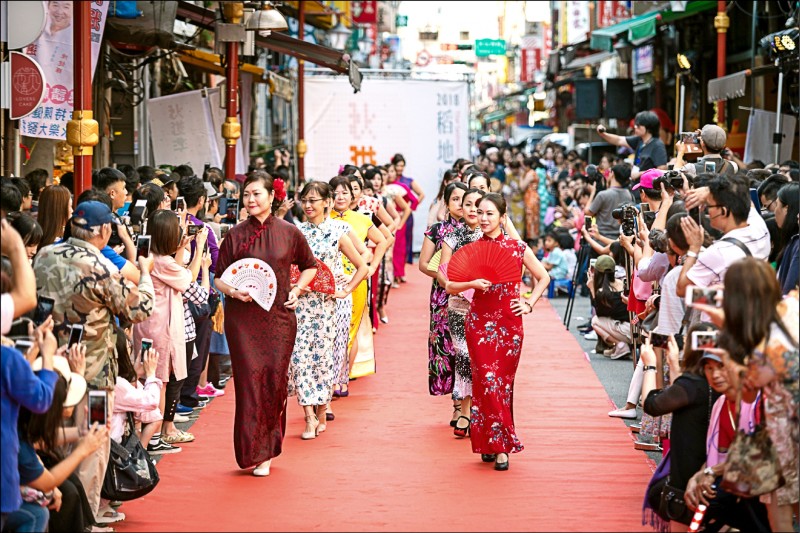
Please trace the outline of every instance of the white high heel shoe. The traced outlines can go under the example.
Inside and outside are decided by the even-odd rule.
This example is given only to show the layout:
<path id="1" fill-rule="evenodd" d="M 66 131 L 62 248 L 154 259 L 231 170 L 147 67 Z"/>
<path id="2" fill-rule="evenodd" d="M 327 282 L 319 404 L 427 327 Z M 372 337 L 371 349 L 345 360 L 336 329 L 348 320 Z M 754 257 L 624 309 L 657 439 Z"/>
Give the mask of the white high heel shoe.
<path id="1" fill-rule="evenodd" d="M 270 475 L 271 459 L 262 463 L 255 468 L 252 472 L 254 476 L 261 477 L 265 477 Z"/>

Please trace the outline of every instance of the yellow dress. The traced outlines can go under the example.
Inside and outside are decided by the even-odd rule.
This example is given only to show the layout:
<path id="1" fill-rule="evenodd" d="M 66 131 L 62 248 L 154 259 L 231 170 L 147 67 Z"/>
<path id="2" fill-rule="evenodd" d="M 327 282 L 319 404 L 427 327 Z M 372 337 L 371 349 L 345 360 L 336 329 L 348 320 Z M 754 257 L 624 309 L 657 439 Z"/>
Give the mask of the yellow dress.
<path id="1" fill-rule="evenodd" d="M 369 293 L 367 279 L 364 279 L 351 294 L 353 303 L 348 342 L 348 354 L 357 335 L 359 336 L 359 350 L 351 372 L 350 377 L 361 377 L 375 372 L 374 350 L 372 348 L 372 332 L 370 327 L 365 330 L 368 309 L 366 304 Z M 366 242 L 369 230 L 373 225 L 371 218 L 365 215 L 348 210 L 341 214 L 332 209 L 331 218 L 337 220 L 342 220 L 350 224 L 358 238 Z M 351 277 L 355 272 L 355 266 L 342 254 L 342 261 L 345 274 Z M 363 331 L 359 332 L 360 327 Z"/>

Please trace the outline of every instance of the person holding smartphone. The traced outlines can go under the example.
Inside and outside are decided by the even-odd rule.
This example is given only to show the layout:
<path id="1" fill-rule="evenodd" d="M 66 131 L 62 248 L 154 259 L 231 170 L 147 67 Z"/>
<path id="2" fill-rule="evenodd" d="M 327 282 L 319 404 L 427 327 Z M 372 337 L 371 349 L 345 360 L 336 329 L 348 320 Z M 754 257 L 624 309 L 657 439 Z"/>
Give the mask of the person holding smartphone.
<path id="1" fill-rule="evenodd" d="M 667 169 L 668 159 L 665 146 L 659 137 L 660 133 L 660 121 L 657 115 L 651 111 L 641 111 L 634 117 L 634 135 L 626 137 L 608 133 L 604 125 L 597 126 L 597 131 L 605 141 L 619 147 L 629 148 L 635 152 L 634 166 L 631 172 L 631 179 L 635 180 L 639 178 L 642 173 L 652 168 Z"/>
<path id="2" fill-rule="evenodd" d="M 694 163 L 685 163 L 683 157 L 687 151 L 685 145 L 681 140 L 676 144 L 677 154 L 674 168 L 683 170 L 691 175 L 696 176 L 709 171 L 706 164 L 713 164 L 713 173 L 721 175 L 732 175 L 737 173 L 740 167 L 734 162 L 723 158 L 722 153 L 725 149 L 727 139 L 727 135 L 723 129 L 713 124 L 706 124 L 702 129 L 696 131 L 698 142 L 704 154 Z"/>
<path id="3" fill-rule="evenodd" d="M 187 268 L 175 259 L 187 256 L 190 243 L 195 240 L 200 247 L 204 246 L 208 233 L 205 228 L 194 238 L 185 235 L 181 219 L 175 212 L 160 209 L 151 215 L 148 225 L 148 232 L 151 239 L 151 257 L 155 260 L 152 275 L 155 294 L 155 303 L 151 317 L 134 325 L 133 332 L 134 346 L 139 346 L 144 338 L 154 339 L 153 347 L 159 354 L 156 376 L 167 385 L 161 390 L 160 407 L 164 415 L 161 431 L 155 433 L 147 450 L 152 454 L 175 453 L 182 450 L 161 437 L 170 437 L 173 442 L 190 442 L 195 439 L 191 434 L 180 431 L 173 423 L 182 385 L 187 376 L 187 355 L 184 337 L 185 329 L 183 294 L 197 277 L 201 264 L 201 255 L 197 254 Z"/>
<path id="4" fill-rule="evenodd" d="M 114 441 L 121 443 L 127 421 L 127 413 L 132 412 L 136 421 L 142 423 L 142 428 L 139 438 L 143 447 L 147 448 L 151 438 L 160 427 L 163 416 L 159 406 L 163 382 L 155 375 L 159 359 L 159 355 L 156 350 L 142 346 L 140 350 L 134 354 L 135 363 L 131 363 L 131 357 L 120 357 L 120 372 L 117 377 L 115 389 L 115 401 L 110 422 L 110 436 Z M 143 385 L 138 379 L 144 378 Z"/>

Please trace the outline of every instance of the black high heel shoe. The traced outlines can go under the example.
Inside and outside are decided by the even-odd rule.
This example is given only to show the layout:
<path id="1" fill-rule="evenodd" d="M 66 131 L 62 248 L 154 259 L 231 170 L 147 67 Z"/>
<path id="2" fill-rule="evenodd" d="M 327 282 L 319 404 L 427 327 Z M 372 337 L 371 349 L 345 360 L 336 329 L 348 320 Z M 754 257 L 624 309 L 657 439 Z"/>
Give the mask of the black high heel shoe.
<path id="1" fill-rule="evenodd" d="M 457 424 L 458 416 L 455 416 L 457 412 L 460 416 L 461 410 L 461 404 L 457 405 L 459 406 L 454 405 L 453 408 L 453 416 L 456 417 L 452 419 L 449 423 L 451 427 L 455 428 Z"/>
<path id="2" fill-rule="evenodd" d="M 494 462 L 496 459 L 496 454 L 481 454 L 481 460 L 486 463 Z"/>
<path id="3" fill-rule="evenodd" d="M 463 416 L 459 416 L 458 420 L 456 421 L 456 425 L 454 429 L 454 435 L 459 438 L 463 438 L 469 435 L 470 427 L 470 418 Z M 462 419 L 468 420 L 468 425 L 464 428 L 458 426 L 458 422 Z"/>
<path id="4" fill-rule="evenodd" d="M 502 462 L 502 463 L 497 460 L 495 460 L 494 469 L 498 471 L 506 471 L 509 469 L 509 465 L 508 454 L 506 454 L 506 458 L 505 462 Z"/>

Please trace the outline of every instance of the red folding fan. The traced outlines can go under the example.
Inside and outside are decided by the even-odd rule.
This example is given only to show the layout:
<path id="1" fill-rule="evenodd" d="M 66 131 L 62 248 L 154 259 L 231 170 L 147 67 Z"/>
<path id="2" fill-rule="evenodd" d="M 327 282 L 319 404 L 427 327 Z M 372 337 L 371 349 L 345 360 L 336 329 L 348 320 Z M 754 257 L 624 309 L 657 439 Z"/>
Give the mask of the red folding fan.
<path id="1" fill-rule="evenodd" d="M 460 248 L 455 252 L 450 260 L 447 271 L 447 275 L 450 281 L 460 282 L 471 281 L 477 279 L 486 279 L 493 284 L 520 281 L 522 272 L 518 262 L 514 257 L 511 251 L 495 243 L 487 241 L 476 241 Z"/>
<path id="2" fill-rule="evenodd" d="M 336 289 L 335 279 L 331 271 L 327 265 L 317 257 L 317 271 L 309 287 L 312 291 L 328 294 L 334 294 Z M 296 284 L 299 280 L 300 276 L 299 268 L 293 263 L 290 268 L 290 280 L 292 284 Z"/>

